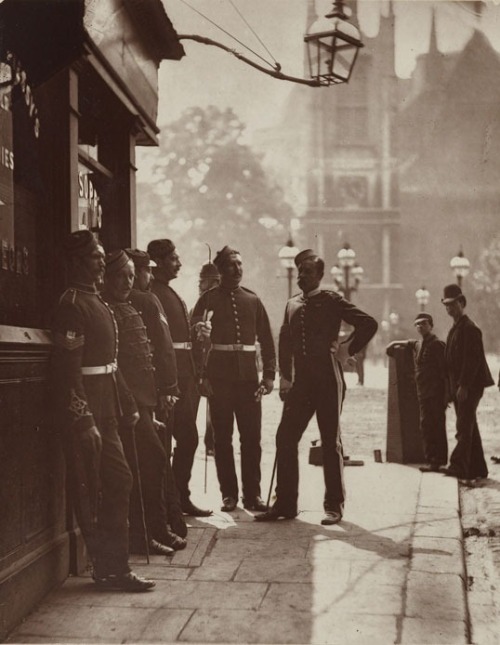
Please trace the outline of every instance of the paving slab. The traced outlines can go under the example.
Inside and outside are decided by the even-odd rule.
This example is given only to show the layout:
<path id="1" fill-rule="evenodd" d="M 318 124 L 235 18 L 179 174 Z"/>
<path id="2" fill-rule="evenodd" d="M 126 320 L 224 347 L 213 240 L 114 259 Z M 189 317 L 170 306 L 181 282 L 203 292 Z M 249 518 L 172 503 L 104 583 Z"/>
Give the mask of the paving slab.
<path id="1" fill-rule="evenodd" d="M 402 626 L 401 643 L 427 645 L 442 644 L 459 645 L 468 643 L 466 622 L 458 620 L 456 621 L 404 617 Z"/>
<path id="2" fill-rule="evenodd" d="M 466 615 L 464 580 L 459 575 L 447 573 L 434 573 L 415 571 L 410 571 L 407 581 L 405 615 L 410 617 L 421 618 L 453 620 L 464 620 Z"/>

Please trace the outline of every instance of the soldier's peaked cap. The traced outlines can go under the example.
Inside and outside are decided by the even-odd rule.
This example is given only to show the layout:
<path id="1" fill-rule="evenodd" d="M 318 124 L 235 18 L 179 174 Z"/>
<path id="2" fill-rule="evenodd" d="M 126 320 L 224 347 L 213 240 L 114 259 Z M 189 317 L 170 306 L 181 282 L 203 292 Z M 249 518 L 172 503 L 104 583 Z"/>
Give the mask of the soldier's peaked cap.
<path id="1" fill-rule="evenodd" d="M 105 258 L 106 266 L 106 274 L 111 274 L 117 271 L 126 266 L 130 259 L 126 252 L 122 250 L 116 250 L 106 254 Z"/>
<path id="2" fill-rule="evenodd" d="M 215 264 L 211 262 L 209 262 L 201 266 L 199 277 L 203 279 L 204 278 L 219 278 L 220 276 L 219 270 Z"/>
<path id="3" fill-rule="evenodd" d="M 64 243 L 64 250 L 67 256 L 77 256 L 82 257 L 88 255 L 94 251 L 97 250 L 99 243 L 94 234 L 89 229 L 85 229 L 70 233 Z"/>
<path id="4" fill-rule="evenodd" d="M 151 259 L 150 255 L 146 252 L 138 249 L 134 249 L 127 248 L 125 251 L 129 258 L 133 261 L 134 265 L 138 268 L 143 268 L 157 265 Z"/>
<path id="5" fill-rule="evenodd" d="M 157 239 L 152 241 L 148 244 L 147 251 L 148 253 L 153 260 L 159 259 L 169 255 L 175 251 L 175 244 L 171 240 L 167 239 Z"/>
<path id="6" fill-rule="evenodd" d="M 297 254 L 294 259 L 295 264 L 298 268 L 299 267 L 301 263 L 308 259 L 313 258 L 317 258 L 318 256 L 316 252 L 314 250 L 310 249 L 305 249 Z"/>
<path id="7" fill-rule="evenodd" d="M 214 259 L 214 263 L 220 272 L 220 270 L 231 256 L 232 255 L 239 254 L 239 251 L 232 248 L 226 245 L 221 250 L 217 252 L 216 256 Z"/>
<path id="8" fill-rule="evenodd" d="M 426 321 L 430 323 L 430 325 L 434 326 L 432 315 L 429 314 L 424 312 L 420 312 L 415 318 L 414 323 L 415 326 L 418 323 Z"/>

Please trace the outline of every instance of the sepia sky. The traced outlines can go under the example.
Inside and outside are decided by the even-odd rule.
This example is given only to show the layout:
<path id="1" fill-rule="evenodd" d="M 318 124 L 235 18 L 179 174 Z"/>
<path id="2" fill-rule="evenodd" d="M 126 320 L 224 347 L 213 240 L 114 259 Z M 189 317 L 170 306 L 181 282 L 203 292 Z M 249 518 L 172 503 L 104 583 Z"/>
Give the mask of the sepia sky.
<path id="1" fill-rule="evenodd" d="M 160 110 L 158 122 L 160 126 L 176 118 L 188 106 L 214 104 L 223 107 L 231 106 L 247 126 L 250 135 L 253 130 L 271 125 L 279 120 L 281 108 L 292 86 L 290 83 L 273 79 L 247 66 L 227 53 L 201 44 L 183 41 L 187 56 L 179 62 L 171 61 L 163 63 L 160 72 Z M 269 60 L 270 57 L 239 15 L 238 10 L 288 74 L 303 76 L 303 37 L 305 29 L 307 0 L 162 0 L 178 34 L 196 34 L 210 37 L 252 56 L 228 36 L 193 11 L 186 2 Z M 432 10 L 435 10 L 439 50 L 446 52 L 460 49 L 470 36 L 474 27 L 479 26 L 487 34 L 495 48 L 500 52 L 500 7 L 499 0 L 482 3 L 482 16 L 480 20 L 475 14 L 477 3 L 440 0 L 432 2 L 425 0 L 397 0 L 393 3 L 396 16 L 396 73 L 403 78 L 409 77 L 414 67 L 416 57 L 428 48 Z M 358 16 L 361 29 L 368 37 L 377 37 L 380 12 L 387 12 L 388 2 L 383 0 L 358 0 Z M 324 14 L 332 6 L 329 0 L 316 0 L 317 14 Z"/>

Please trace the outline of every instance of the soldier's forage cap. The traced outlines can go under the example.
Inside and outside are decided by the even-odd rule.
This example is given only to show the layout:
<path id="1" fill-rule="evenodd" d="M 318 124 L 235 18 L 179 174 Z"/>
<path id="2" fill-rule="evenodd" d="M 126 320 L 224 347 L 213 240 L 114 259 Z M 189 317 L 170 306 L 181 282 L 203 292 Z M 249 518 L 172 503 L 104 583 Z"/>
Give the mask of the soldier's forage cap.
<path id="1" fill-rule="evenodd" d="M 126 253 L 133 262 L 136 268 L 143 268 L 152 266 L 156 266 L 155 262 L 151 260 L 149 253 L 138 249 L 132 249 L 129 248 L 125 249 Z"/>
<path id="2" fill-rule="evenodd" d="M 232 248 L 226 245 L 219 251 L 217 253 L 214 259 L 214 264 L 220 272 L 221 269 L 230 258 L 233 255 L 239 254 L 239 251 Z"/>
<path id="3" fill-rule="evenodd" d="M 68 235 L 64 243 L 64 250 L 67 256 L 74 256 L 83 257 L 97 250 L 99 243 L 94 234 L 88 229 L 76 231 Z"/>
<path id="4" fill-rule="evenodd" d="M 431 326 L 434 326 L 433 319 L 431 315 L 427 313 L 421 312 L 416 317 L 414 321 L 414 325 L 421 322 L 428 321 Z"/>
<path id="5" fill-rule="evenodd" d="M 129 256 L 122 250 L 116 250 L 106 254 L 105 258 L 106 268 L 106 274 L 109 275 L 118 271 L 124 267 L 130 260 Z"/>
<path id="6" fill-rule="evenodd" d="M 201 266 L 199 277 L 200 279 L 213 278 L 220 278 L 220 274 L 218 268 L 213 262 L 209 262 Z"/>
<path id="7" fill-rule="evenodd" d="M 151 259 L 155 261 L 169 255 L 174 252 L 176 247 L 172 241 L 168 239 L 156 239 L 158 240 L 153 240 L 148 244 L 147 251 L 151 258 Z"/>
<path id="8" fill-rule="evenodd" d="M 295 256 L 294 261 L 296 266 L 299 267 L 301 263 L 308 259 L 313 258 L 317 258 L 318 256 L 316 252 L 311 249 L 307 249 L 300 252 Z"/>
<path id="9" fill-rule="evenodd" d="M 441 301 L 444 305 L 449 304 L 459 299 L 464 297 L 463 293 L 460 287 L 456 284 L 451 284 L 444 287 L 443 297 Z"/>

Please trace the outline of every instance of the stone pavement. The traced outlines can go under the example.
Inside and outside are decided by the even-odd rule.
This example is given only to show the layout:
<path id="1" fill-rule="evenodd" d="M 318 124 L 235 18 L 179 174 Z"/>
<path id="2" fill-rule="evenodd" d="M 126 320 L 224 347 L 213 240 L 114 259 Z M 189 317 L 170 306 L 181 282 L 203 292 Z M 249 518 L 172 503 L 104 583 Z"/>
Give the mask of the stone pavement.
<path id="1" fill-rule="evenodd" d="M 307 450 L 302 449 L 300 514 L 297 519 L 268 524 L 255 523 L 251 514 L 239 508 L 232 514 L 217 512 L 211 519 L 194 521 L 189 531 L 189 547 L 170 559 L 154 556 L 150 565 L 146 565 L 143 558 L 135 558 L 134 569 L 157 580 L 156 591 L 144 594 L 97 591 L 89 577 L 70 578 L 10 635 L 11 643 L 132 643 L 136 642 L 251 643 L 469 643 L 469 627 L 457 484 L 455 480 L 435 474 L 421 474 L 417 468 L 368 460 L 363 467 L 346 468 L 347 504 L 343 523 L 333 527 L 320 526 L 323 485 L 321 468 L 307 465 Z M 194 495 L 194 502 L 220 508 L 213 460 L 208 461 L 208 495 Z M 203 457 L 197 458 L 194 490 L 203 490 Z M 268 485 L 273 455 L 269 453 L 263 463 L 263 481 Z"/>

